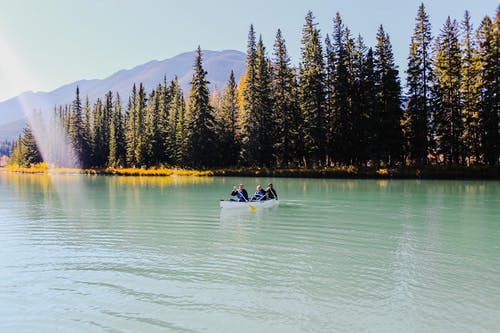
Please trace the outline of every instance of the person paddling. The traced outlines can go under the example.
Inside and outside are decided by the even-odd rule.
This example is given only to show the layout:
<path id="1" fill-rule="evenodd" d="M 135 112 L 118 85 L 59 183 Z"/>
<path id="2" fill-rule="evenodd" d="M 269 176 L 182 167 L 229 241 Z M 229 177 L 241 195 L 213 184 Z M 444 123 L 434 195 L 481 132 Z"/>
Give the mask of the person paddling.
<path id="1" fill-rule="evenodd" d="M 268 199 L 274 199 L 278 200 L 278 196 L 276 191 L 273 187 L 273 184 L 271 183 L 269 183 L 267 188 L 266 189 L 266 195 Z"/>
<path id="2" fill-rule="evenodd" d="M 237 196 L 239 202 L 245 202 L 249 201 L 248 193 L 247 192 L 245 188 L 244 190 L 244 186 L 243 184 L 239 184 L 238 186 L 238 190 L 236 187 L 233 187 L 233 191 L 231 192 L 231 196 Z"/>
<path id="3" fill-rule="evenodd" d="M 252 198 L 252 201 L 260 201 L 265 200 L 267 199 L 266 194 L 266 193 L 262 187 L 261 185 L 257 185 L 255 194 L 254 195 Z"/>

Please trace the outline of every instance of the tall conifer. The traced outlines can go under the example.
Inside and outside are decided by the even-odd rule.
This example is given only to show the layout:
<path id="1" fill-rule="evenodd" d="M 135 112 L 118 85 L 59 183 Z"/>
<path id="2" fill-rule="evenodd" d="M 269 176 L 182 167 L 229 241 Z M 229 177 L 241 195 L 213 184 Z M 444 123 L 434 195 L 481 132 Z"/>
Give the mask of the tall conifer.
<path id="1" fill-rule="evenodd" d="M 495 165 L 499 163 L 500 144 L 499 129 L 500 107 L 500 58 L 499 54 L 500 44 L 500 8 L 498 9 L 495 22 L 493 22 L 487 15 L 482 21 L 477 31 L 477 36 L 479 45 L 480 71 L 481 80 L 479 86 L 481 93 L 480 105 L 478 114 L 482 148 L 483 160 L 486 164 Z"/>
<path id="2" fill-rule="evenodd" d="M 186 117 L 187 125 L 187 137 L 189 141 L 190 164 L 195 167 L 208 167 L 214 164 L 215 149 L 214 119 L 212 107 L 209 102 L 209 95 L 208 82 L 206 78 L 207 74 L 202 65 L 202 54 L 199 45 L 196 52 L 193 76 L 191 82 L 191 88 L 189 94 L 188 105 Z"/>
<path id="3" fill-rule="evenodd" d="M 220 100 L 220 106 L 216 116 L 216 131 L 219 155 L 218 153 L 217 155 L 219 159 L 217 165 L 228 166 L 233 166 L 237 164 L 238 160 L 239 145 L 238 138 L 238 119 L 237 88 L 233 71 L 231 71 L 228 81 Z"/>
<path id="4" fill-rule="evenodd" d="M 462 140 L 464 152 L 464 157 L 467 161 L 467 164 L 476 163 L 480 161 L 481 142 L 480 137 L 478 112 L 480 97 L 479 91 L 480 75 L 480 63 L 478 55 L 476 42 L 474 38 L 472 25 L 470 16 L 467 10 L 464 15 L 464 19 L 462 23 L 461 60 L 462 64 L 461 73 L 460 92 L 462 101 L 464 126 L 461 140 Z"/>
<path id="5" fill-rule="evenodd" d="M 85 151 L 84 130 L 83 124 L 82 109 L 81 101 L 79 92 L 79 88 L 77 85 L 75 97 L 73 101 L 71 109 L 71 114 L 69 118 L 69 127 L 67 132 L 74 151 L 72 165 L 68 166 L 79 167 L 83 166 L 82 160 Z"/>
<path id="6" fill-rule="evenodd" d="M 411 40 L 410 49 L 408 59 L 407 79 L 408 99 L 405 112 L 405 134 L 407 159 L 413 164 L 422 165 L 427 163 L 430 129 L 429 121 L 431 113 L 430 111 L 431 99 L 431 80 L 432 76 L 431 45 L 432 39 L 430 22 L 423 3 L 419 7 L 414 30 Z"/>
<path id="7" fill-rule="evenodd" d="M 324 127 L 325 87 L 324 88 L 325 70 L 322 48 L 320 41 L 320 31 L 316 26 L 312 12 L 308 12 L 306 16 L 302 32 L 302 60 L 299 71 L 299 88 L 300 106 L 303 116 L 304 129 L 305 159 L 306 166 L 314 166 L 323 165 L 325 160 L 325 150 L 326 138 Z"/>
<path id="8" fill-rule="evenodd" d="M 401 124 L 402 113 L 401 104 L 401 87 L 399 79 L 398 71 L 394 62 L 394 58 L 389 36 L 380 25 L 377 35 L 377 44 L 375 50 L 375 65 L 378 115 L 377 151 L 378 159 L 386 164 L 393 165 L 401 160 L 402 131 Z"/>
<path id="9" fill-rule="evenodd" d="M 273 114 L 272 118 L 275 128 L 274 132 L 269 134 L 273 142 L 277 165 L 281 167 L 288 167 L 296 163 L 297 156 L 302 156 L 301 146 L 301 138 L 299 134 L 300 122 L 300 111 L 298 107 L 297 94 L 297 80 L 293 69 L 290 63 L 290 59 L 286 48 L 285 41 L 280 30 L 278 29 L 275 40 L 272 67 L 272 88 Z"/>
<path id="10" fill-rule="evenodd" d="M 256 152 L 258 152 L 258 147 L 255 145 L 257 141 L 255 137 L 257 132 L 257 91 L 257 46 L 254 28 L 252 24 L 249 30 L 247 43 L 246 66 L 243 82 L 240 82 L 239 87 L 241 90 L 241 107 L 240 112 L 241 134 L 241 154 L 240 158 L 243 164 L 248 165 L 255 165 L 257 160 Z"/>
<path id="11" fill-rule="evenodd" d="M 434 87 L 436 108 L 434 119 L 435 123 L 437 151 L 438 156 L 442 156 L 443 160 L 446 164 L 457 164 L 461 162 L 462 150 L 461 140 L 463 128 L 460 91 L 461 73 L 461 57 L 458 36 L 458 25 L 448 17 L 436 40 L 434 66 L 435 80 Z"/>

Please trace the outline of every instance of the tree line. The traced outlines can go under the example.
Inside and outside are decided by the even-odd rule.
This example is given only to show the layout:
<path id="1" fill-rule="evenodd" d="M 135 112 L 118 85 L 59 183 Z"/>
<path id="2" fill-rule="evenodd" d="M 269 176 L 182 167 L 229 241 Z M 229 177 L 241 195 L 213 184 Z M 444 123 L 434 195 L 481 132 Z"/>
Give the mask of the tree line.
<path id="1" fill-rule="evenodd" d="M 429 17 L 422 3 L 418 10 L 409 50 L 405 90 L 401 84 L 388 33 L 380 26 L 376 35 L 376 46 L 368 47 L 360 35 L 354 37 L 338 12 L 333 20 L 333 30 L 323 38 L 312 13 L 307 13 L 302 31 L 301 61 L 298 67 L 292 66 L 283 34 L 278 29 L 270 58 L 261 37 L 257 38 L 253 25 L 249 29 L 246 56 L 246 72 L 237 80 L 232 71 L 225 87 L 210 92 L 200 46 L 196 53 L 190 90 L 186 98 L 175 76 L 170 82 L 167 78 L 148 94 L 141 82 L 133 87 L 125 107 L 119 95 L 109 92 L 91 106 L 88 98 L 82 103 L 78 87 L 73 104 L 57 107 L 49 126 L 62 128 L 74 152 L 74 157 L 82 167 L 151 167 L 155 166 L 200 168 L 241 166 L 256 167 L 325 167 L 337 165 L 416 166 L 431 164 L 458 165 L 496 165 L 499 161 L 500 6 L 493 21 L 488 15 L 481 22 L 478 28 L 474 29 L 467 11 L 461 24 L 448 18 L 437 36 L 432 37 Z M 42 160 L 31 130 L 28 126 L 18 141 L 12 157 L 14 163 L 26 165 Z M 54 154 L 47 158 L 54 164 L 64 166 L 65 161 Z"/>

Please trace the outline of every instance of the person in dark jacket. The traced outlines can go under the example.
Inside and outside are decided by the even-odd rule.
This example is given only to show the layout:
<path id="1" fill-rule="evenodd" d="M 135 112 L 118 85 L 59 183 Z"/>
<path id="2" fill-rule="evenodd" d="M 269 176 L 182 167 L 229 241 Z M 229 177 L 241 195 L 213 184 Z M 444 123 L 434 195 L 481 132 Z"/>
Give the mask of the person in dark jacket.
<path id="1" fill-rule="evenodd" d="M 252 198 L 252 201 L 262 201 L 267 199 L 266 194 L 266 190 L 265 192 L 261 185 L 257 185 L 255 194 L 254 195 Z"/>
<path id="2" fill-rule="evenodd" d="M 276 191 L 273 187 L 273 184 L 271 183 L 269 183 L 267 188 L 266 189 L 266 195 L 268 199 L 274 199 L 278 200 L 278 196 Z"/>
<path id="3" fill-rule="evenodd" d="M 238 190 L 236 187 L 233 187 L 233 191 L 231 192 L 231 196 L 235 196 L 237 197 L 239 202 L 245 202 L 249 201 L 248 193 L 247 192 L 244 188 L 244 186 L 243 184 L 239 184 L 238 186 Z"/>

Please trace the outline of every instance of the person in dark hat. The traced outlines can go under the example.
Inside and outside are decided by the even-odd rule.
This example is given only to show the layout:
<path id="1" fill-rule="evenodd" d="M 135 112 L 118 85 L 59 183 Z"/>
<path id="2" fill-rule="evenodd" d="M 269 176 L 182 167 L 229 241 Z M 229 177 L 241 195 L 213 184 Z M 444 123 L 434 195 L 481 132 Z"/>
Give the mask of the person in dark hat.
<path id="1" fill-rule="evenodd" d="M 278 196 L 276 191 L 273 187 L 273 184 L 271 183 L 269 183 L 267 188 L 266 189 L 266 195 L 268 199 L 274 199 L 278 200 Z"/>

